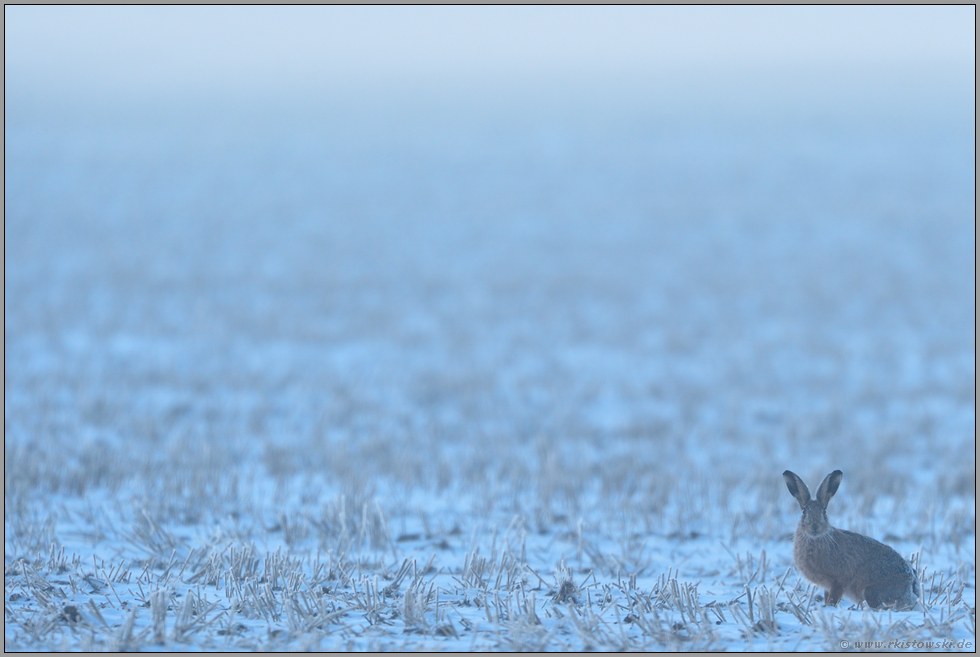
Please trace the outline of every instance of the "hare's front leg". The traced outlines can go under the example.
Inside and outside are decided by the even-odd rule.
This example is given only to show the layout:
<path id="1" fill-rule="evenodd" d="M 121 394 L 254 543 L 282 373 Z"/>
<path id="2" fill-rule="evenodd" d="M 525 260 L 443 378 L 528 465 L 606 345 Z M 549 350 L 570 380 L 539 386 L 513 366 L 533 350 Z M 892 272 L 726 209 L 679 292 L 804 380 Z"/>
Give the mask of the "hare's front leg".
<path id="1" fill-rule="evenodd" d="M 825 606 L 837 606 L 844 593 L 844 585 L 839 583 L 834 583 L 830 589 L 825 590 L 825 597 L 824 595 Z"/>

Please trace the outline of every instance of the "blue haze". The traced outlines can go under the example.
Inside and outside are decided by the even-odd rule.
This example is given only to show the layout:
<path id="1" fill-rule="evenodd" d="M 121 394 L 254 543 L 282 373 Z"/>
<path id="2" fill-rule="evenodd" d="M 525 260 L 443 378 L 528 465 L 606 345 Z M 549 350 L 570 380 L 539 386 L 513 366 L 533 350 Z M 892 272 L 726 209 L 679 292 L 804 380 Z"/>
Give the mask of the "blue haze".
<path id="1" fill-rule="evenodd" d="M 779 439 L 808 417 L 807 435 L 828 436 L 827 462 L 846 460 L 856 435 L 873 451 L 890 431 L 902 431 L 909 455 L 937 442 L 941 462 L 961 463 L 975 433 L 975 112 L 972 64 L 805 61 L 805 51 L 785 65 L 753 59 L 729 70 L 686 59 L 677 69 L 605 65 L 580 77 L 543 57 L 526 76 L 484 58 L 481 76 L 437 67 L 421 54 L 407 70 L 365 64 L 363 85 L 324 74 L 324 84 L 268 92 L 276 73 L 208 93 L 208 79 L 189 74 L 186 94 L 171 69 L 159 87 L 139 79 L 131 96 L 110 75 L 101 94 L 61 93 L 54 73 L 49 88 L 8 67 L 5 134 L 5 440 L 36 441 L 41 426 L 65 437 L 144 445 L 192 434 L 249 452 L 255 441 L 319 446 L 325 441 L 379 440 L 397 452 L 419 443 L 438 451 L 476 447 L 484 437 L 515 448 L 541 435 L 576 444 L 640 440 L 665 452 L 695 445 L 754 444 L 765 459 L 800 459 L 804 448 Z M 146 425 L 108 420 L 91 410 L 99 407 L 141 414 Z M 702 462 L 725 465 L 725 449 Z"/>

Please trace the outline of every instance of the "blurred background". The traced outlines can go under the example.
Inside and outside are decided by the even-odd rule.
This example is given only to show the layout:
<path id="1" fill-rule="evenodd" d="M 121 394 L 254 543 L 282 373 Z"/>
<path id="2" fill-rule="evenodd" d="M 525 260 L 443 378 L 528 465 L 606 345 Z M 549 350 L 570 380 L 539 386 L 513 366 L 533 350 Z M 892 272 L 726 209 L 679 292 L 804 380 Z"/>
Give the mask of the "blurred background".
<path id="1" fill-rule="evenodd" d="M 606 476 L 615 487 L 670 463 L 676 473 L 719 471 L 744 480 L 743 464 L 766 480 L 791 467 L 809 482 L 840 466 L 854 486 L 883 483 L 882 469 L 966 493 L 975 486 L 975 7 L 238 7 L 10 7 L 5 12 L 5 439 L 69 455 L 114 454 L 104 467 L 188 452 L 234 465 L 260 454 L 272 472 L 340 468 L 426 485 L 561 472 L 573 481 Z"/>
<path id="2" fill-rule="evenodd" d="M 542 111 L 552 118 L 568 118 L 588 109 L 602 115 L 616 112 L 647 120 L 654 113 L 677 117 L 759 117 L 812 121 L 830 115 L 839 118 L 880 118 L 969 110 L 974 66 L 974 13 L 971 7 L 744 8 L 617 7 L 547 8 L 428 7 L 208 8 L 11 7 L 5 10 L 5 108 L 22 121 L 40 109 L 76 116 L 89 112 L 115 122 L 124 117 L 143 123 L 153 108 L 161 117 L 188 114 L 202 121 L 239 117 L 255 110 L 345 108 L 403 115 L 408 108 L 456 112 L 470 104 L 491 114 L 504 112 L 525 120 Z M 222 118 L 209 116 L 219 103 L 225 105 Z"/>

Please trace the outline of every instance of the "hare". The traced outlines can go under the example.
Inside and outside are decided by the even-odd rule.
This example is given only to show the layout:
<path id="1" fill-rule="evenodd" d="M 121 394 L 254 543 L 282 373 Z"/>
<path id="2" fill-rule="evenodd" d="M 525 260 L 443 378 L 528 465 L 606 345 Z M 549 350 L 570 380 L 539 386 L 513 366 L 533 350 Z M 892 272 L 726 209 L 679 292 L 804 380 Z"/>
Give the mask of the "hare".
<path id="1" fill-rule="evenodd" d="M 827 475 L 818 488 L 816 500 L 812 499 L 808 488 L 797 474 L 787 470 L 783 474 L 788 489 L 800 505 L 803 515 L 794 537 L 794 563 L 808 580 L 825 589 L 825 606 L 836 606 L 843 595 L 856 603 L 865 602 L 874 609 L 908 610 L 915 606 L 920 594 L 919 582 L 910 564 L 893 549 L 871 538 L 853 532 L 837 529 L 829 524 L 826 513 L 827 504 L 837 491 L 842 479 L 842 473 L 839 469 Z"/>

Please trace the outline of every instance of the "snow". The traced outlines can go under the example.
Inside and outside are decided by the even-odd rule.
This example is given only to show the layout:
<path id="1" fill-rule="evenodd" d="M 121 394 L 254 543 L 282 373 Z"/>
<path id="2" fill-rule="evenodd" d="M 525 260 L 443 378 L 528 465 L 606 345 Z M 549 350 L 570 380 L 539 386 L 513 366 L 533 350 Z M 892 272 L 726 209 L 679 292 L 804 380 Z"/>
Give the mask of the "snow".
<path id="1" fill-rule="evenodd" d="M 855 122 L 835 131 L 823 125 L 644 120 L 496 122 L 489 112 L 446 124 L 423 118 L 328 125 L 268 125 L 239 134 L 193 125 L 94 128 L 7 126 L 5 132 L 5 649 L 15 651 L 114 649 L 167 650 L 828 650 L 874 648 L 975 650 L 975 173 L 972 135 L 909 123 L 890 131 Z M 780 476 L 788 467 L 812 483 L 839 467 L 845 479 L 830 508 L 831 523 L 885 540 L 916 566 L 924 586 L 920 608 L 903 613 L 828 607 L 792 565 L 792 539 L 799 513 Z"/>

